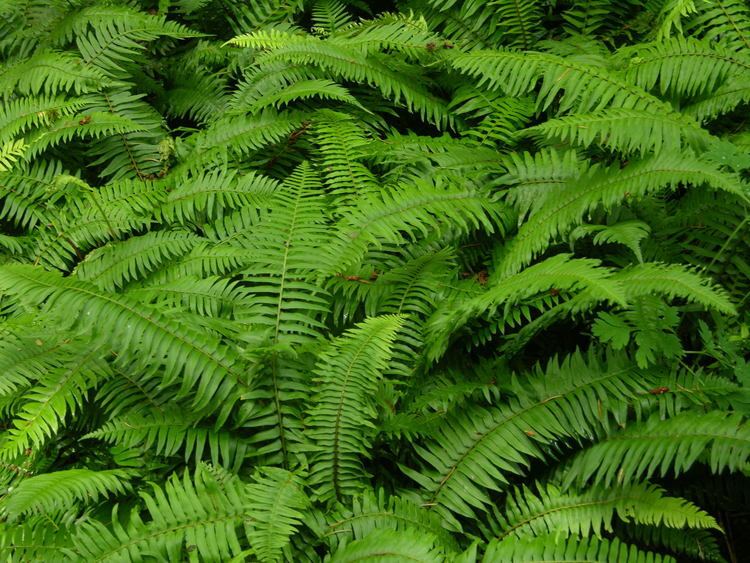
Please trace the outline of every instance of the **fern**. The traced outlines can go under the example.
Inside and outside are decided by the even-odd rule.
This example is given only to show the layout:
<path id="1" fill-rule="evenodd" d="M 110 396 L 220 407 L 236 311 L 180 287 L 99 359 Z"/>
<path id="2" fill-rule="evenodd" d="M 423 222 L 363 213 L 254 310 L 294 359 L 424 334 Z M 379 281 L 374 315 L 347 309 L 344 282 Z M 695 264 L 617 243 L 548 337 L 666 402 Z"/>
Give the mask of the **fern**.
<path id="1" fill-rule="evenodd" d="M 750 12 L 742 0 L 567 1 L 395 0 L 387 4 L 354 0 L 126 0 L 4 0 L 0 13 L 0 556 L 10 561 L 599 561 L 748 560 L 742 536 L 748 468 L 750 250 L 748 243 Z"/>
<path id="2" fill-rule="evenodd" d="M 655 416 L 640 424 L 635 425 L 583 452 L 572 461 L 566 479 L 569 483 L 575 480 L 610 483 L 614 481 L 629 482 L 636 478 L 667 474 L 670 470 L 677 474 L 684 472 L 705 453 L 707 462 L 715 473 L 727 469 L 735 471 L 744 467 L 750 454 L 746 426 L 738 415 L 727 415 L 717 412 L 701 415 L 689 412 L 662 422 Z"/>
<path id="3" fill-rule="evenodd" d="M 367 456 L 369 442 L 365 430 L 371 423 L 374 413 L 369 398 L 391 359 L 391 346 L 402 321 L 397 316 L 385 316 L 372 319 L 333 343 L 317 367 L 316 375 L 320 382 L 320 390 L 309 413 L 309 427 L 306 433 L 311 443 L 309 448 L 312 453 L 312 465 L 309 481 L 323 499 L 332 498 L 340 499 L 351 494 L 361 487 L 359 483 L 365 474 L 359 456 Z"/>
<path id="4" fill-rule="evenodd" d="M 670 563 L 676 560 L 668 556 L 655 555 L 651 552 L 641 551 L 635 546 L 625 544 L 616 539 L 612 540 L 602 539 L 594 537 L 582 539 L 569 539 L 561 542 L 555 540 L 554 536 L 542 536 L 523 540 L 491 542 L 485 554 L 485 559 L 498 561 L 519 562 L 542 561 L 563 559 L 567 561 L 616 561 L 626 563 L 643 563 L 647 562 L 662 563 Z"/>
<path id="5" fill-rule="evenodd" d="M 120 470 L 114 470 L 97 472 L 85 469 L 72 469 L 64 471 L 49 473 L 25 479 L 2 500 L 2 510 L 12 522 L 27 514 L 42 513 L 53 514 L 66 508 L 77 501 L 96 502 L 100 496 L 107 496 L 112 493 L 125 494 L 130 487 L 128 483 L 129 474 Z"/>

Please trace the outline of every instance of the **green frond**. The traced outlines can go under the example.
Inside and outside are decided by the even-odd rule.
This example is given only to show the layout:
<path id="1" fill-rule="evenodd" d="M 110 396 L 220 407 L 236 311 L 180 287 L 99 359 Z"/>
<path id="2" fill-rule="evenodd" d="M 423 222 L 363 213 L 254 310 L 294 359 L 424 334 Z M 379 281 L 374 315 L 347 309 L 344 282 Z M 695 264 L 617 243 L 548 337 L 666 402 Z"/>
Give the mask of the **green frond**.
<path id="1" fill-rule="evenodd" d="M 173 74 L 169 90 L 165 94 L 167 107 L 170 115 L 190 118 L 201 124 L 208 124 L 217 119 L 228 109 L 229 101 L 228 87 L 226 78 L 220 74 L 211 74 L 209 70 L 199 65 L 195 65 L 194 71 L 186 77 L 181 61 L 174 64 L 179 65 L 179 71 Z"/>
<path id="2" fill-rule="evenodd" d="M 346 4 L 338 0 L 316 0 L 313 6 L 311 17 L 314 25 L 313 29 L 320 33 L 329 34 L 351 23 L 351 17 L 348 12 Z"/>
<path id="3" fill-rule="evenodd" d="M 632 338 L 636 347 L 635 360 L 639 366 L 646 367 L 655 363 L 658 358 L 681 358 L 684 353 L 680 340 L 675 332 L 680 319 L 676 309 L 665 304 L 660 298 L 650 295 L 644 295 L 633 300 L 627 310 L 614 314 L 601 312 L 592 326 L 592 334 L 602 342 L 609 343 L 615 351 L 626 347 Z"/>
<path id="4" fill-rule="evenodd" d="M 190 391 L 195 409 L 208 409 L 213 412 L 220 411 L 224 418 L 237 398 L 237 391 L 247 387 L 247 377 L 241 373 L 235 350 L 206 334 L 202 334 L 172 318 L 123 296 L 116 296 L 101 292 L 89 284 L 53 274 L 33 266 L 3 266 L 0 272 L 0 289 L 33 306 L 43 305 L 48 313 L 64 311 L 68 321 L 76 319 L 95 330 L 98 338 L 106 342 L 111 348 L 131 355 L 131 360 L 146 365 L 150 362 L 163 363 L 165 384 L 179 379 L 181 389 L 177 396 L 184 396 Z"/>
<path id="5" fill-rule="evenodd" d="M 624 64 L 624 77 L 648 91 L 656 89 L 663 95 L 690 98 L 711 93 L 724 83 L 728 77 L 734 75 L 747 76 L 750 71 L 750 59 L 742 54 L 731 51 L 719 43 L 687 37 L 675 37 L 663 41 L 626 48 L 617 53 L 617 57 Z"/>
<path id="6" fill-rule="evenodd" d="M 336 551 L 330 559 L 331 563 L 352 563 L 360 561 L 369 561 L 389 562 L 410 561 L 422 563 L 441 563 L 446 560 L 442 549 L 434 544 L 433 537 L 421 535 L 415 531 L 376 530 L 361 539 L 355 540 Z"/>
<path id="7" fill-rule="evenodd" d="M 690 15 L 698 12 L 694 0 L 666 0 L 658 7 L 659 13 L 655 15 L 657 19 L 656 34 L 658 40 L 662 40 L 671 36 L 674 30 L 678 36 L 684 34 L 683 19 L 689 19 Z"/>
<path id="8" fill-rule="evenodd" d="M 129 283 L 143 278 L 167 261 L 178 258 L 186 253 L 202 239 L 190 233 L 177 231 L 158 231 L 130 238 L 123 242 L 110 243 L 89 253 L 83 261 L 76 266 L 75 273 L 79 279 L 92 283 L 102 289 L 111 292 L 122 288 Z"/>
<path id="9" fill-rule="evenodd" d="M 19 159 L 19 157 L 24 155 L 28 147 L 23 139 L 5 141 L 0 148 L 0 173 L 9 171 Z"/>
<path id="10" fill-rule="evenodd" d="M 141 493 L 149 517 L 141 516 L 137 507 L 131 511 L 126 525 L 120 522 L 117 507 L 113 509 L 111 528 L 93 519 L 79 525 L 73 539 L 78 558 L 90 561 L 115 561 L 139 559 L 147 555 L 168 560 L 179 560 L 189 557 L 190 551 L 196 551 L 201 558 L 208 560 L 227 560 L 241 552 L 238 529 L 247 517 L 246 512 L 247 501 L 241 481 L 233 477 L 220 481 L 205 466 L 199 466 L 192 478 L 186 470 L 182 479 L 175 474 L 161 487 L 154 487 L 152 493 Z"/>
<path id="11" fill-rule="evenodd" d="M 558 112 L 582 113 L 601 110 L 608 107 L 649 111 L 655 113 L 669 110 L 669 106 L 635 85 L 600 67 L 584 64 L 550 54 L 533 52 L 520 52 L 509 50 L 486 50 L 456 55 L 450 62 L 455 69 L 478 80 L 477 86 L 501 91 L 510 96 L 524 96 L 535 90 L 537 82 L 541 79 L 542 83 L 537 95 L 537 106 L 540 111 L 549 109 L 553 102 L 559 103 Z"/>
<path id="12" fill-rule="evenodd" d="M 658 114 L 640 110 L 610 109 L 591 114 L 580 114 L 548 120 L 523 132 L 551 143 L 568 143 L 586 148 L 596 144 L 626 154 L 638 153 L 642 155 L 653 152 L 679 152 L 682 148 L 699 152 L 711 144 L 714 139 L 709 132 L 703 129 L 694 121 L 678 113 Z"/>
<path id="13" fill-rule="evenodd" d="M 524 474 L 531 460 L 544 458 L 546 449 L 552 444 L 568 438 L 583 438 L 607 423 L 609 413 L 616 413 L 636 394 L 651 388 L 653 381 L 648 374 L 610 358 L 605 367 L 592 357 L 587 362 L 578 354 L 558 364 L 552 361 L 544 374 L 540 369 L 534 377 L 529 377 L 523 387 L 519 384 L 516 396 L 506 404 L 489 408 L 476 406 L 455 413 L 444 420 L 429 443 L 416 450 L 425 463 L 425 469 L 419 472 L 407 468 L 407 474 L 421 484 L 428 505 L 467 516 L 486 510 L 492 503 L 490 491 L 505 489 L 511 476 Z"/>
<path id="14" fill-rule="evenodd" d="M 366 475 L 360 458 L 368 457 L 375 411 L 373 407 L 372 396 L 390 361 L 395 337 L 404 322 L 399 316 L 382 316 L 370 318 L 334 341 L 320 357 L 315 373 L 319 388 L 308 414 L 305 434 L 310 442 L 308 447 L 311 454 L 310 486 L 315 488 L 318 497 L 327 500 L 332 498 L 339 499 L 356 493 L 362 486 L 362 479 Z"/>
<path id="15" fill-rule="evenodd" d="M 290 442 L 299 442 L 301 426 L 298 421 L 300 414 L 299 400 L 307 395 L 308 375 L 296 359 L 295 349 L 317 339 L 324 326 L 322 320 L 329 311 L 329 299 L 326 291 L 314 283 L 318 269 L 324 267 L 327 259 L 324 252 L 330 236 L 326 222 L 327 204 L 317 172 L 307 163 L 303 163 L 273 194 L 270 204 L 274 211 L 249 229 L 236 232 L 227 238 L 247 255 L 242 281 L 248 290 L 247 305 L 237 317 L 251 329 L 249 340 L 261 347 L 258 351 L 260 376 L 255 392 L 256 406 L 244 425 L 255 429 L 254 443 L 262 455 L 280 455 L 285 464 L 289 455 Z"/>
<path id="16" fill-rule="evenodd" d="M 75 98 L 55 97 L 49 96 L 41 97 L 21 98 L 5 103 L 0 111 L 0 141 L 6 142 L 33 129 L 53 125 L 58 118 L 64 118 L 70 116 L 85 107 L 90 100 L 85 97 Z"/>
<path id="17" fill-rule="evenodd" d="M 344 80 L 367 85 L 379 90 L 383 96 L 397 104 L 403 103 L 407 109 L 419 114 L 424 120 L 445 128 L 452 122 L 452 118 L 446 107 L 445 102 L 414 81 L 405 79 L 404 73 L 399 71 L 408 69 L 413 73 L 418 71 L 415 67 L 404 64 L 402 70 L 394 68 L 395 61 L 391 57 L 388 64 L 376 53 L 368 55 L 354 45 L 350 47 L 343 39 L 341 43 L 308 36 L 274 33 L 253 32 L 255 33 L 231 39 L 230 44 L 258 49 L 269 49 L 258 60 L 257 65 L 264 66 L 282 61 L 287 63 L 310 65 L 329 72 L 335 80 Z"/>
<path id="18" fill-rule="evenodd" d="M 49 518 L 44 515 L 30 517 L 23 523 L 14 522 L 10 523 L 6 521 L 0 524 L 0 553 L 3 557 L 14 558 L 24 558 L 32 560 L 62 561 L 76 558 L 70 539 L 70 526 L 50 526 Z"/>
<path id="19" fill-rule="evenodd" d="M 713 472 L 746 470 L 750 453 L 750 430 L 741 416 L 717 411 L 702 413 L 688 411 L 663 421 L 658 414 L 641 423 L 632 424 L 620 432 L 614 433 L 573 457 L 566 470 L 565 483 L 603 483 L 607 486 L 613 483 L 628 483 L 655 475 L 664 476 L 670 473 L 678 475 L 686 471 L 696 462 L 705 460 Z"/>
<path id="20" fill-rule="evenodd" d="M 558 191 L 566 187 L 569 182 L 581 176 L 588 167 L 577 152 L 570 150 L 562 152 L 551 148 L 545 148 L 535 153 L 523 152 L 515 152 L 503 157 L 502 162 L 506 172 L 498 180 L 498 184 L 510 187 L 505 193 L 506 200 L 515 204 L 519 211 L 519 225 L 529 212 L 535 212 L 549 198 L 555 196 Z"/>
<path id="21" fill-rule="evenodd" d="M 200 174 L 180 179 L 175 187 L 169 191 L 162 206 L 156 211 L 156 215 L 170 223 L 189 224 L 202 223 L 222 218 L 232 211 L 246 207 L 262 207 L 264 202 L 278 188 L 278 181 L 253 172 L 241 175 L 220 168 L 212 170 L 203 170 Z"/>
<path id="22" fill-rule="evenodd" d="M 405 54 L 411 59 L 424 59 L 424 55 L 429 52 L 427 44 L 432 42 L 436 44 L 440 42 L 440 36 L 430 29 L 424 18 L 409 14 L 384 13 L 374 18 L 356 23 L 342 28 L 331 35 L 331 41 L 342 45 L 355 46 L 367 53 L 388 50 Z"/>
<path id="23" fill-rule="evenodd" d="M 397 244 L 407 240 L 448 231 L 467 233 L 474 229 L 482 228 L 491 233 L 503 229 L 504 205 L 498 202 L 485 190 L 453 185 L 447 181 L 435 179 L 432 181 L 419 180 L 360 198 L 336 227 L 335 239 L 330 245 L 329 250 L 333 265 L 329 272 L 333 274 L 343 271 L 357 264 L 369 249 L 379 249 L 388 244 Z"/>
<path id="24" fill-rule="evenodd" d="M 248 452 L 248 448 L 238 435 L 228 431 L 216 430 L 196 423 L 179 410 L 169 409 L 165 410 L 153 410 L 149 415 L 131 414 L 109 421 L 101 428 L 83 437 L 101 440 L 152 455 L 164 457 L 175 456 L 181 452 L 186 462 L 194 458 L 196 462 L 208 457 L 212 464 L 236 471 L 240 469 Z"/>
<path id="25" fill-rule="evenodd" d="M 127 472 L 120 470 L 93 471 L 86 469 L 72 469 L 38 475 L 24 479 L 7 494 L 0 502 L 0 509 L 10 521 L 16 521 L 31 514 L 46 513 L 52 515 L 64 510 L 77 502 L 95 503 L 102 497 L 127 493 L 131 488 L 128 482 L 130 476 Z"/>
<path id="26" fill-rule="evenodd" d="M 296 113 L 286 113 L 278 114 L 271 109 L 251 117 L 232 116 L 215 121 L 211 126 L 195 136 L 190 152 L 182 158 L 186 163 L 186 168 L 193 170 L 201 170 L 206 164 L 226 162 L 230 156 L 243 156 L 258 150 L 270 144 L 277 143 L 299 129 L 305 130 L 304 115 Z"/>
<path id="27" fill-rule="evenodd" d="M 297 82 L 281 90 L 268 94 L 257 99 L 249 109 L 250 113 L 257 113 L 268 107 L 274 107 L 278 109 L 295 101 L 302 101 L 317 97 L 323 100 L 330 100 L 342 102 L 363 108 L 356 98 L 350 94 L 346 88 L 332 81 L 323 79 L 313 79 Z"/>
<path id="28" fill-rule="evenodd" d="M 343 202 L 356 203 L 357 199 L 380 190 L 377 180 L 371 171 L 362 162 L 368 153 L 367 148 L 369 143 L 361 126 L 351 116 L 338 112 L 320 112 L 321 119 L 317 120 L 312 131 L 320 150 L 319 167 L 323 173 L 328 190 Z"/>
<path id="29" fill-rule="evenodd" d="M 724 172 L 689 155 L 668 153 L 632 162 L 624 168 L 617 166 L 591 170 L 559 191 L 554 199 L 549 200 L 539 208 L 521 228 L 505 251 L 502 262 L 497 268 L 502 276 L 517 272 L 537 255 L 546 249 L 554 237 L 563 235 L 582 222 L 584 215 L 599 207 L 608 208 L 630 198 L 638 198 L 653 192 L 669 188 L 674 189 L 681 184 L 697 186 L 705 185 L 716 190 L 725 190 L 745 198 L 746 188 L 736 176 Z"/>
<path id="30" fill-rule="evenodd" d="M 675 264 L 662 264 L 650 262 L 631 266 L 616 273 L 612 278 L 623 285 L 628 299 L 651 294 L 661 294 L 673 299 L 678 298 L 701 305 L 708 309 L 714 309 L 728 315 L 736 314 L 736 309 L 723 289 L 712 284 L 710 279 L 681 265 Z"/>
<path id="31" fill-rule="evenodd" d="M 462 132 L 463 136 L 476 140 L 479 144 L 491 146 L 493 144 L 512 145 L 515 141 L 516 134 L 529 120 L 533 112 L 533 105 L 530 99 L 506 97 L 495 93 L 484 92 L 473 88 L 460 88 L 454 95 L 451 105 L 455 112 L 467 119 L 470 115 L 475 119 L 482 119 L 477 125 Z"/>
<path id="32" fill-rule="evenodd" d="M 522 300 L 550 290 L 584 292 L 596 301 L 626 305 L 626 294 L 622 285 L 613 279 L 612 270 L 601 266 L 599 261 L 588 259 L 574 259 L 568 254 L 558 254 L 516 274 L 503 278 L 493 277 L 488 281 L 486 290 L 475 296 L 462 298 L 459 303 L 448 302 L 428 321 L 426 338 L 428 342 L 427 355 L 429 359 L 436 360 L 445 352 L 451 335 L 462 328 L 470 320 L 479 316 L 494 316 L 502 306 L 506 315 Z"/>
<path id="33" fill-rule="evenodd" d="M 730 112 L 741 105 L 746 104 L 750 101 L 750 79 L 746 78 L 730 78 L 721 86 L 711 93 L 685 106 L 682 110 L 683 113 L 690 116 L 699 121 L 704 122 Z"/>
<path id="34" fill-rule="evenodd" d="M 698 2 L 695 6 L 698 12 L 690 19 L 689 28 L 691 32 L 698 33 L 708 40 L 716 41 L 724 44 L 735 51 L 750 48 L 750 8 L 741 0 L 710 0 L 706 2 Z"/>
<path id="35" fill-rule="evenodd" d="M 90 351 L 79 346 L 74 355 L 57 369 L 43 374 L 38 383 L 34 385 L 22 396 L 20 407 L 14 415 L 11 428 L 5 432 L 0 443 L 0 459 L 12 460 L 28 449 L 35 450 L 55 436 L 64 424 L 66 417 L 81 410 L 87 393 L 95 385 L 109 376 L 110 370 L 101 358 L 102 352 L 98 346 L 91 346 Z"/>
<path id="36" fill-rule="evenodd" d="M 561 541 L 554 535 L 490 542 L 486 548 L 484 560 L 488 562 L 527 563 L 541 563 L 549 561 L 584 562 L 597 561 L 615 563 L 676 563 L 674 558 L 640 550 L 636 546 L 623 543 L 616 538 L 611 540 L 596 537 L 584 538 L 569 538 Z"/>
<path id="37" fill-rule="evenodd" d="M 247 515 L 250 523 L 246 525 L 246 535 L 254 555 L 261 561 L 273 561 L 288 560 L 288 553 L 285 553 L 291 538 L 300 526 L 304 517 L 303 511 L 308 507 L 309 501 L 303 489 L 304 483 L 300 475 L 274 467 L 260 468 L 255 477 L 255 482 L 246 486 L 245 493 L 250 502 Z"/>
<path id="38" fill-rule="evenodd" d="M 621 527 L 626 537 L 631 538 L 639 545 L 651 548 L 667 548 L 671 553 L 683 554 L 694 559 L 725 563 L 726 561 L 722 555 L 717 538 L 710 530 L 702 529 L 677 529 L 659 526 L 634 525 L 632 523 Z"/>
<path id="39" fill-rule="evenodd" d="M 384 489 L 379 489 L 376 493 L 370 490 L 353 498 L 350 507 L 342 506 L 327 518 L 326 526 L 320 532 L 324 540 L 334 547 L 356 540 L 362 539 L 377 530 L 410 531 L 418 532 L 423 536 L 429 536 L 437 539 L 437 543 L 453 550 L 458 547 L 454 539 L 443 526 L 440 517 L 414 500 L 408 498 L 386 495 Z"/>
<path id="40" fill-rule="evenodd" d="M 619 222 L 611 225 L 582 225 L 573 230 L 570 234 L 571 243 L 586 236 L 593 235 L 592 241 L 594 245 L 617 244 L 622 244 L 631 250 L 637 259 L 639 263 L 643 263 L 643 258 L 641 250 L 641 242 L 649 236 L 651 230 L 648 224 L 637 220 Z"/>
<path id="41" fill-rule="evenodd" d="M 66 202 L 64 207 L 49 212 L 44 205 L 45 198 L 50 198 L 50 192 L 58 197 L 62 195 L 56 183 L 47 186 L 47 177 L 39 174 L 32 185 L 37 192 L 32 199 L 43 210 L 31 209 L 22 211 L 29 216 L 34 210 L 46 228 L 40 233 L 33 251 L 35 261 L 50 265 L 64 271 L 69 271 L 71 262 L 82 259 L 82 253 L 148 225 L 151 221 L 150 212 L 164 197 L 163 187 L 156 182 L 126 181 L 113 183 L 96 190 L 86 190 L 78 197 Z"/>
<path id="42" fill-rule="evenodd" d="M 14 91 L 26 96 L 53 95 L 59 93 L 71 93 L 78 95 L 98 90 L 109 85 L 110 82 L 100 70 L 94 67 L 85 66 L 80 58 L 69 52 L 63 51 L 39 52 L 25 60 L 9 65 L 0 71 L 0 94 L 6 96 Z"/>
<path id="43" fill-rule="evenodd" d="M 213 317 L 237 315 L 247 304 L 247 291 L 241 288 L 238 284 L 214 275 L 204 279 L 193 276 L 182 276 L 177 279 L 165 282 L 140 286 L 132 286 L 128 288 L 128 295 L 142 302 L 163 308 L 175 308 L 184 309 L 202 316 Z"/>
<path id="44" fill-rule="evenodd" d="M 58 120 L 44 130 L 40 131 L 29 138 L 27 150 L 25 155 L 27 159 L 31 159 L 49 148 L 54 147 L 61 143 L 68 142 L 75 138 L 98 140 L 103 137 L 122 136 L 126 134 L 142 131 L 141 125 L 129 119 L 114 114 L 95 112 L 88 114 L 78 114 L 65 119 Z"/>
<path id="45" fill-rule="evenodd" d="M 9 395 L 14 393 L 20 388 L 28 387 L 32 381 L 42 380 L 45 375 L 60 368 L 75 357 L 75 347 L 67 346 L 61 346 L 61 337 L 53 332 L 45 332 L 41 326 L 33 326 L 25 330 L 14 330 L 6 325 L 7 329 L 3 331 L 0 346 L 0 369 L 4 375 L 0 383 L 0 395 Z M 44 340 L 37 338 L 40 334 L 45 336 Z"/>
<path id="46" fill-rule="evenodd" d="M 290 23 L 294 15 L 303 9 L 303 0 L 259 0 L 250 4 L 242 2 L 229 4 L 234 16 L 229 22 L 238 32 L 281 24 Z"/>
<path id="47" fill-rule="evenodd" d="M 491 535 L 501 541 L 506 539 L 553 534 L 561 538 L 573 536 L 588 537 L 592 535 L 599 537 L 605 532 L 613 532 L 613 518 L 642 525 L 665 526 L 678 529 L 689 528 L 720 528 L 714 518 L 684 499 L 667 496 L 664 490 L 654 485 L 640 483 L 616 487 L 593 486 L 583 490 L 568 489 L 564 490 L 551 484 L 534 489 L 525 487 L 509 494 L 504 509 L 495 511 L 497 521 L 492 523 Z"/>
<path id="48" fill-rule="evenodd" d="M 175 39 L 181 39 L 202 36 L 176 22 L 166 21 L 164 17 L 152 16 L 139 12 L 123 12 L 112 17 L 100 17 L 95 20 L 82 20 L 80 24 L 91 23 L 91 30 L 84 33 L 82 25 L 78 30 L 74 30 L 76 45 L 86 65 L 99 68 L 111 76 L 117 76 L 125 70 L 124 66 L 132 65 L 134 61 L 139 59 L 141 51 L 145 48 L 144 42 L 152 41 L 160 37 L 169 37 Z"/>

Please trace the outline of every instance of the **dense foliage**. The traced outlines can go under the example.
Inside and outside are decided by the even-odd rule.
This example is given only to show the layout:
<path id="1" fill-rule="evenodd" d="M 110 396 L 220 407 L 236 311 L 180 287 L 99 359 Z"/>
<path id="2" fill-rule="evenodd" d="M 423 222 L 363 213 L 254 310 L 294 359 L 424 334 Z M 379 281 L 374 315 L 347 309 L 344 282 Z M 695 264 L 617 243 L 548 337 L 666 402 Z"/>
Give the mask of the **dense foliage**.
<path id="1" fill-rule="evenodd" d="M 1 0 L 0 19 L 0 552 L 7 561 L 605 561 L 750 561 L 744 538 L 750 489 L 749 315 L 750 267 L 750 7 L 742 0 L 407 0 L 394 3 L 328 0 Z"/>

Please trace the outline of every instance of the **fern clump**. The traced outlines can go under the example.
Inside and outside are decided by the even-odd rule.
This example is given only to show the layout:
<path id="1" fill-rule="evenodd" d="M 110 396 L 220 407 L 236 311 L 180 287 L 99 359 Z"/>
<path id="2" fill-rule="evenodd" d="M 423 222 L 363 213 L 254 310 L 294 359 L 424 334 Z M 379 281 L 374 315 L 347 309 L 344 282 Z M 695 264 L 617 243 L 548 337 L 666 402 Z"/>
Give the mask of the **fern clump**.
<path id="1" fill-rule="evenodd" d="M 0 8 L 0 554 L 8 561 L 610 561 L 750 561 L 745 537 L 750 468 L 750 175 L 750 10 L 743 0 L 565 1 L 398 0 L 386 4 L 335 0 L 4 0 Z"/>

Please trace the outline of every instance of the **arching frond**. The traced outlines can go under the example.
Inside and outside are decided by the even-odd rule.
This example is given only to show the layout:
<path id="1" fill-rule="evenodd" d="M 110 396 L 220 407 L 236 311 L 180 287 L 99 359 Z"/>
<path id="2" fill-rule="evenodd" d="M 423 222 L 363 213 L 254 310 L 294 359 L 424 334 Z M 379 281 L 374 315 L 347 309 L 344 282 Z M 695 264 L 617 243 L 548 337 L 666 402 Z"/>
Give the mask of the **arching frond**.
<path id="1" fill-rule="evenodd" d="M 137 558 L 150 554 L 169 559 L 181 559 L 195 549 L 202 558 L 225 561 L 241 552 L 238 529 L 247 517 L 245 510 L 248 503 L 241 482 L 235 478 L 219 480 L 203 466 L 199 466 L 193 478 L 186 471 L 182 479 L 176 475 L 161 487 L 154 487 L 153 493 L 141 493 L 148 513 L 148 518 L 140 516 L 138 508 L 132 509 L 127 524 L 120 523 L 116 506 L 113 511 L 111 528 L 96 520 L 90 520 L 79 527 L 73 540 L 79 558 L 90 560 L 112 560 L 124 558 Z"/>
<path id="2" fill-rule="evenodd" d="M 0 274 L 0 288 L 23 299 L 27 303 L 38 306 L 45 303 L 48 312 L 53 303 L 57 311 L 65 311 L 68 319 L 77 318 L 95 330 L 99 338 L 104 340 L 108 346 L 121 352 L 129 351 L 133 360 L 144 363 L 164 361 L 164 380 L 168 383 L 180 378 L 181 396 L 189 390 L 194 394 L 193 404 L 196 408 L 222 412 L 224 417 L 237 397 L 236 392 L 248 386 L 245 377 L 239 373 L 235 350 L 213 339 L 208 341 L 205 334 L 198 336 L 198 332 L 154 310 L 148 311 L 125 296 L 114 296 L 99 292 L 90 285 L 27 266 L 4 266 Z"/>
<path id="3" fill-rule="evenodd" d="M 120 470 L 92 471 L 87 469 L 71 469 L 29 477 L 23 480 L 8 493 L 0 503 L 0 509 L 10 521 L 17 521 L 27 515 L 38 513 L 54 514 L 63 511 L 76 502 L 96 502 L 99 498 L 115 494 L 123 494 L 131 488 L 128 482 L 129 476 L 127 472 Z"/>
<path id="4" fill-rule="evenodd" d="M 296 529 L 300 526 L 304 515 L 302 511 L 308 507 L 309 501 L 303 490 L 303 482 L 299 475 L 277 468 L 260 468 L 253 484 L 248 485 L 244 492 L 251 502 L 248 513 L 250 523 L 245 530 L 253 553 L 261 561 L 277 561 L 285 559 L 282 555 Z"/>
<path id="5" fill-rule="evenodd" d="M 654 475 L 681 474 L 705 456 L 706 461 L 713 472 L 744 470 L 750 457 L 750 434 L 746 422 L 738 415 L 729 415 L 716 411 L 703 414 L 687 412 L 664 421 L 657 414 L 642 423 L 632 425 L 620 432 L 614 434 L 574 457 L 566 473 L 566 482 L 621 483 L 627 483 Z"/>
<path id="6" fill-rule="evenodd" d="M 605 369 L 593 357 L 587 363 L 579 356 L 572 356 L 559 365 L 552 363 L 548 366 L 546 377 L 541 373 L 529 380 L 528 387 L 506 404 L 490 408 L 475 407 L 468 411 L 458 412 L 444 420 L 432 441 L 417 450 L 427 469 L 420 472 L 408 470 L 408 474 L 423 486 L 428 504 L 469 516 L 486 509 L 492 504 L 488 491 L 504 489 L 512 475 L 524 474 L 531 459 L 545 458 L 545 448 L 555 441 L 585 436 L 607 421 L 606 412 L 618 412 L 630 398 L 648 386 L 649 376 L 630 367 L 619 368 L 612 358 Z"/>
<path id="7" fill-rule="evenodd" d="M 508 50 L 476 51 L 455 56 L 451 62 L 456 70 L 478 79 L 478 85 L 501 90 L 510 96 L 521 96 L 532 92 L 541 78 L 542 84 L 537 96 L 537 105 L 540 110 L 547 110 L 555 99 L 559 99 L 559 112 L 581 113 L 600 110 L 609 107 L 657 112 L 669 110 L 669 106 L 641 89 L 602 68 L 583 64 L 550 54 L 531 52 L 524 53 Z"/>
<path id="8" fill-rule="evenodd" d="M 334 498 L 339 499 L 353 494 L 362 487 L 362 480 L 365 474 L 360 457 L 368 457 L 374 411 L 371 397 L 391 358 L 393 342 L 403 321 L 399 316 L 383 316 L 371 318 L 333 342 L 320 359 L 316 371 L 319 390 L 308 413 L 306 435 L 310 442 L 311 462 L 310 485 L 315 487 L 318 496 L 324 499 Z"/>
<path id="9" fill-rule="evenodd" d="M 572 536 L 588 537 L 592 535 L 601 536 L 603 531 L 611 532 L 614 517 L 623 521 L 649 525 L 664 525 L 671 528 L 719 528 L 718 524 L 714 518 L 686 500 L 666 495 L 664 490 L 652 485 L 642 484 L 614 487 L 593 487 L 580 491 L 562 489 L 550 484 L 535 491 L 528 488 L 519 489 L 509 495 L 504 510 L 496 512 L 498 520 L 492 524 L 490 533 L 500 541 L 539 535 L 554 534 L 561 538 Z"/>
<path id="10" fill-rule="evenodd" d="M 571 538 L 561 541 L 553 534 L 533 538 L 515 539 L 504 541 L 492 541 L 487 547 L 485 554 L 485 561 L 501 561 L 511 563 L 525 563 L 555 560 L 573 561 L 609 561 L 621 563 L 675 563 L 674 558 L 640 550 L 636 546 L 623 543 L 617 539 L 609 540 L 595 537 L 587 538 Z"/>
<path id="11" fill-rule="evenodd" d="M 421 535 L 414 531 L 376 530 L 359 540 L 355 540 L 336 551 L 331 559 L 331 563 L 352 563 L 365 560 L 394 561 L 413 561 L 423 563 L 439 563 L 445 561 L 444 552 L 440 547 L 434 545 L 434 540 L 428 536 Z"/>
<path id="12" fill-rule="evenodd" d="M 573 227 L 580 224 L 585 214 L 598 207 L 608 208 L 628 198 L 637 198 L 658 190 L 674 188 L 683 183 L 699 186 L 704 185 L 717 190 L 725 190 L 743 197 L 746 190 L 737 178 L 693 157 L 674 154 L 653 157 L 631 163 L 622 170 L 618 167 L 599 169 L 594 169 L 559 192 L 557 197 L 548 201 L 524 224 L 508 247 L 498 268 L 502 275 L 515 273 L 535 256 L 546 248 L 554 237 L 567 232 Z"/>

